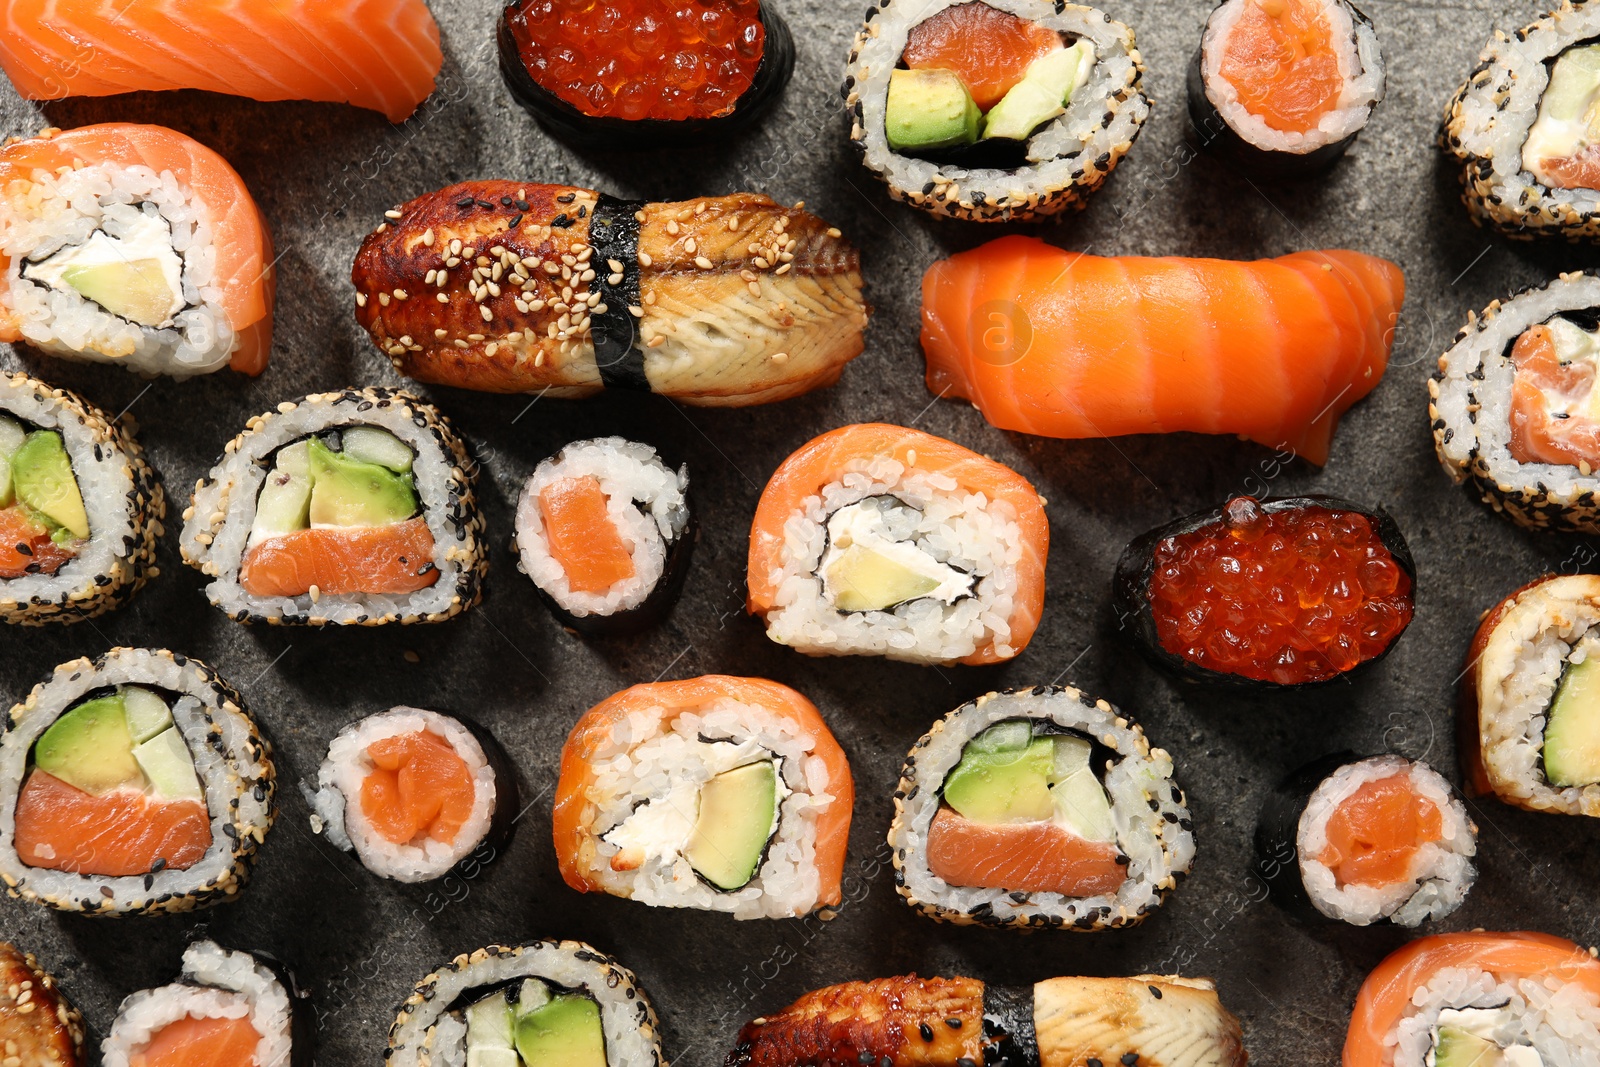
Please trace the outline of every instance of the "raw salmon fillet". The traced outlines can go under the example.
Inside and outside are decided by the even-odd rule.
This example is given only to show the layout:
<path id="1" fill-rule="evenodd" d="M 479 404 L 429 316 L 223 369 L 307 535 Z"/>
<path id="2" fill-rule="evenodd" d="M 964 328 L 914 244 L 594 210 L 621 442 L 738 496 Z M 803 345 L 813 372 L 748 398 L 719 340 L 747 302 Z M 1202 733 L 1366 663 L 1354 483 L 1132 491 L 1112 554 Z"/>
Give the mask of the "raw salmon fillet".
<path id="1" fill-rule="evenodd" d="M 949 807 L 939 808 L 928 830 L 927 861 L 931 872 L 951 885 L 1003 889 L 1025 892 L 1050 892 L 1072 897 L 1088 897 L 1115 892 L 1127 879 L 1127 867 L 1117 863 L 1118 851 L 1114 845 L 1088 841 L 1051 822 L 987 824 L 970 821 Z"/>
<path id="2" fill-rule="evenodd" d="M 146 1046 L 129 1057 L 130 1067 L 248 1067 L 256 1063 L 256 1051 L 262 1037 L 248 1018 L 198 1018 L 187 1016 L 167 1025 L 154 1034 Z"/>
<path id="3" fill-rule="evenodd" d="M 445 739 L 429 730 L 377 740 L 366 750 L 375 767 L 362 782 L 360 797 L 362 811 L 378 833 L 394 844 L 408 844 L 420 837 L 451 844 L 472 813 L 477 794 L 468 765 Z"/>
<path id="4" fill-rule="evenodd" d="M 201 859 L 213 841 L 206 807 L 194 800 L 154 801 L 137 792 L 118 789 L 95 797 L 37 768 L 29 775 L 18 798 L 15 816 L 15 846 L 23 862 L 32 867 L 114 877 L 149 873 L 159 858 L 167 869 L 185 869 Z"/>
<path id="5" fill-rule="evenodd" d="M 434 542 L 424 517 L 379 526 L 310 528 L 264 539 L 246 554 L 240 573 L 240 585 L 253 596 L 300 596 L 316 586 L 320 594 L 402 594 L 429 587 L 437 581 L 439 572 L 432 562 Z"/>

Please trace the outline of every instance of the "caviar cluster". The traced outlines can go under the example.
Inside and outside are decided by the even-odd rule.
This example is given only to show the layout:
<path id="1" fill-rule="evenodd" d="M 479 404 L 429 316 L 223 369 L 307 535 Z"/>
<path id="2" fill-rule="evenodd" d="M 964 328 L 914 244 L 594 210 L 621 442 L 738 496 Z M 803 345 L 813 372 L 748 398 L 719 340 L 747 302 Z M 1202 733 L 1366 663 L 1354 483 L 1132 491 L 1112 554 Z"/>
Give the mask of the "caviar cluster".
<path id="1" fill-rule="evenodd" d="M 1249 496 L 1230 499 L 1221 521 L 1161 541 L 1156 548 L 1150 586 L 1151 607 L 1162 648 L 1208 669 L 1282 685 L 1327 680 L 1381 654 L 1408 624 L 1412 616 L 1411 581 L 1364 514 L 1315 506 L 1267 511 Z"/>

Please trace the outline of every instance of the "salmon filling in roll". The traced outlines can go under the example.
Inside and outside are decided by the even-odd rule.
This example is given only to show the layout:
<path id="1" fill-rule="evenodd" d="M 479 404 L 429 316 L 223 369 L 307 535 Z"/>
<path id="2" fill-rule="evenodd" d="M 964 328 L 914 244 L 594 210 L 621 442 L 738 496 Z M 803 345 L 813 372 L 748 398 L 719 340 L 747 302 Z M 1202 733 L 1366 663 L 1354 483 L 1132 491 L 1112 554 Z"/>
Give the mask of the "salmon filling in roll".
<path id="1" fill-rule="evenodd" d="M 1522 333 L 1512 345 L 1513 377 L 1510 454 L 1519 463 L 1544 463 L 1600 469 L 1600 392 L 1595 389 L 1597 364 L 1600 360 L 1600 331 L 1586 330 L 1567 316 L 1559 315 Z"/>
<path id="2" fill-rule="evenodd" d="M 66 563 L 76 557 L 91 534 L 89 520 L 76 474 L 60 431 L 28 426 L 10 414 L 0 413 L 0 579 L 11 580 L 33 574 L 54 575 Z"/>
<path id="3" fill-rule="evenodd" d="M 1557 189 L 1600 190 L 1600 44 L 1585 42 L 1565 49 L 1549 63 L 1549 79 L 1534 119 L 1522 147 L 1523 167 L 1545 185 Z"/>

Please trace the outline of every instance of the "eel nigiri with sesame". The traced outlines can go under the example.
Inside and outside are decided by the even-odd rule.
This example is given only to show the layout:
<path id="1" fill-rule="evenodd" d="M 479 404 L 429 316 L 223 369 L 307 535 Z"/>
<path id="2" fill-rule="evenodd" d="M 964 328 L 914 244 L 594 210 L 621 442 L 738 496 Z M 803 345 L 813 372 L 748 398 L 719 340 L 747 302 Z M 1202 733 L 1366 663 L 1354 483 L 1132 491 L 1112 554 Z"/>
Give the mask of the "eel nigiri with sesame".
<path id="1" fill-rule="evenodd" d="M 394 209 L 363 243 L 352 269 L 358 320 L 401 372 L 420 381 L 500 393 L 537 392 L 577 398 L 608 388 L 642 389 L 703 406 L 745 406 L 792 397 L 835 382 L 846 364 L 862 351 L 867 316 L 858 253 L 837 230 L 797 205 L 786 208 L 759 194 L 737 194 L 678 203 L 628 201 L 576 187 L 479 180 L 428 193 Z"/>

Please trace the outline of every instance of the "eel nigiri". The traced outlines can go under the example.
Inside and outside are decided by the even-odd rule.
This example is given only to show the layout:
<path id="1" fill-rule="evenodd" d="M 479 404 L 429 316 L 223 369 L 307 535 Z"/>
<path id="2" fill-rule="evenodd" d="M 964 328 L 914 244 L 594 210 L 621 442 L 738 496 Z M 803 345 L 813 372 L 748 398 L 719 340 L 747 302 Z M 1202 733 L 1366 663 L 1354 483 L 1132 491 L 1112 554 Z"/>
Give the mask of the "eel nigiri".
<path id="1" fill-rule="evenodd" d="M 1180 431 L 1232 434 L 1324 464 L 1339 417 L 1378 384 L 1387 365 L 1405 285 L 1399 267 L 1389 261 L 1350 251 L 1313 251 L 1253 262 L 1179 258 L 1099 257 L 1059 249 L 1032 238 L 1011 235 L 936 263 L 923 276 L 923 340 L 930 392 L 972 401 L 992 424 L 1004 429 L 1062 438 L 1085 438 Z"/>
<path id="2" fill-rule="evenodd" d="M 606 386 L 647 390 L 703 406 L 746 406 L 791 397 L 836 381 L 845 365 L 862 351 L 866 315 L 858 253 L 836 230 L 798 206 L 785 209 L 763 195 L 743 194 L 679 203 L 625 201 L 584 189 L 506 181 L 476 181 L 434 191 L 396 208 L 363 243 L 353 266 L 358 320 L 401 372 L 421 381 L 494 392 L 547 392 L 558 397 L 588 396 Z"/>
<path id="3" fill-rule="evenodd" d="M 265 101 L 306 100 L 349 103 L 381 112 L 392 122 L 403 121 L 432 92 L 442 64 L 439 29 L 423 0 L 275 0 L 269 3 L 238 3 L 227 0 L 145 0 L 109 5 L 96 0 L 0 0 L 0 65 L 24 99 L 43 100 L 154 90 L 201 89 Z"/>

